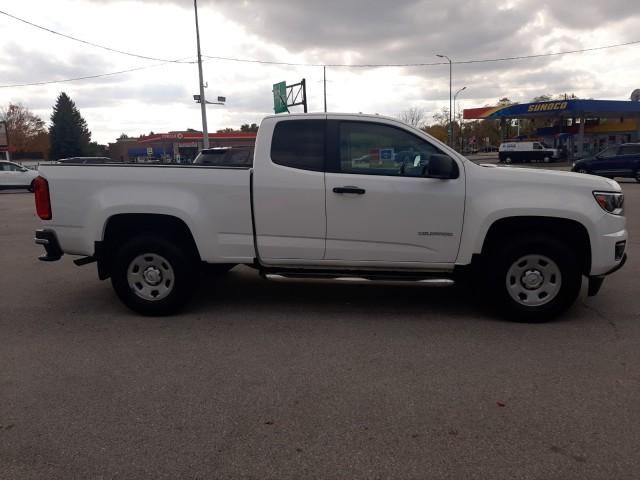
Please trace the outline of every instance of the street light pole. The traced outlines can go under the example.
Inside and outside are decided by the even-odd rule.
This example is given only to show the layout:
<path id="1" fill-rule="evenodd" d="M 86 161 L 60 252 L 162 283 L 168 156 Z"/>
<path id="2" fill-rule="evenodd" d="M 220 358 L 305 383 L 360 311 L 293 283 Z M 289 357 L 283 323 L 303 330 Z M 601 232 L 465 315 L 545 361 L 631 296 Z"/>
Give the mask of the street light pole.
<path id="1" fill-rule="evenodd" d="M 327 112 L 327 108 L 326 85 L 326 66 L 323 66 L 323 74 L 324 94 L 324 110 L 325 114 Z"/>
<path id="2" fill-rule="evenodd" d="M 456 104 L 457 96 L 468 87 L 464 86 L 456 92 L 453 98 L 454 117 L 454 121 L 456 118 L 456 114 L 455 116 L 456 110 Z M 452 138 L 453 148 L 455 148 L 454 136 L 452 134 Z M 462 134 L 462 127 L 460 124 L 461 136 Z M 454 132 L 452 129 L 452 133 Z"/>
<path id="3" fill-rule="evenodd" d="M 449 144 L 453 149 L 453 139 L 452 141 L 453 136 L 452 115 L 452 61 L 449 57 L 445 55 L 437 54 L 436 56 L 440 58 L 444 58 L 448 60 L 449 64 L 449 133 Z"/>
<path id="4" fill-rule="evenodd" d="M 202 65 L 200 42 L 198 19 L 197 0 L 194 0 L 195 19 L 197 43 L 197 55 L 199 75 L 200 99 L 202 120 L 203 138 L 203 148 L 208 150 L 209 144 L 206 110 L 206 102 L 204 88 Z"/>

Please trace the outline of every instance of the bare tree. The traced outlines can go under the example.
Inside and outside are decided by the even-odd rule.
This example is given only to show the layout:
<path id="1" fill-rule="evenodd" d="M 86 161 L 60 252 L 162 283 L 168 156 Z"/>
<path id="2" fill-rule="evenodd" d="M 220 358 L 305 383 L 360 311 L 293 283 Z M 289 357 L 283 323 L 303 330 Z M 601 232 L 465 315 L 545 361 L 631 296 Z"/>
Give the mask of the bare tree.
<path id="1" fill-rule="evenodd" d="M 398 115 L 398 119 L 403 122 L 414 127 L 419 128 L 423 128 L 426 122 L 425 117 L 425 110 L 419 107 L 412 107 L 408 109 L 403 111 Z"/>
<path id="2" fill-rule="evenodd" d="M 551 101 L 553 97 L 552 96 L 551 94 L 545 94 L 534 97 L 531 101 L 531 103 L 544 102 Z"/>
<path id="3" fill-rule="evenodd" d="M 433 115 L 433 119 L 436 125 L 440 125 L 446 127 L 448 126 L 449 122 L 449 108 L 447 107 L 442 107 L 442 109 L 438 112 L 437 112 Z"/>
<path id="4" fill-rule="evenodd" d="M 8 136 L 12 151 L 21 152 L 40 152 L 47 153 L 49 146 L 49 136 L 43 120 L 21 104 L 13 104 L 11 102 L 7 108 L 0 107 L 0 121 L 6 122 Z"/>

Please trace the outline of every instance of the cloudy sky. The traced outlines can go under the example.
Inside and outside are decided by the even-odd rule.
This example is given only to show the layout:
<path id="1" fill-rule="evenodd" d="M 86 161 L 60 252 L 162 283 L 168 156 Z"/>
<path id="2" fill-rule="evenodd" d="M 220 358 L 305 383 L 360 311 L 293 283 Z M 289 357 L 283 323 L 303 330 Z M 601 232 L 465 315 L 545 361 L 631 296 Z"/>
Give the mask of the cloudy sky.
<path id="1" fill-rule="evenodd" d="M 636 0 L 565 0 L 561 1 L 529 0 L 367 0 L 199 0 L 199 12 L 203 55 L 308 64 L 383 64 L 439 62 L 435 55 L 442 52 L 456 61 L 499 58 L 588 48 L 640 40 L 640 3 Z M 164 63 L 110 52 L 50 34 L 0 14 L 0 86 L 58 80 L 149 67 L 129 73 L 93 79 L 37 86 L 0 88 L 0 105 L 19 102 L 48 120 L 57 94 L 63 90 L 71 96 L 88 122 L 94 139 L 105 144 L 124 132 L 130 135 L 201 127 L 199 106 L 191 99 L 198 89 L 197 65 L 186 63 Z M 153 58 L 196 60 L 193 2 L 189 0 L 122 1 L 102 0 L 2 0 L 0 10 L 45 27 L 101 45 Z M 632 90 L 640 87 L 640 44 L 585 53 L 512 61 L 454 65 L 454 89 L 468 87 L 459 97 L 460 109 L 495 103 L 502 96 L 524 103 L 538 94 L 572 92 L 581 97 L 603 99 L 628 99 Z M 329 111 L 380 113 L 393 116 L 410 107 L 422 107 L 429 115 L 448 104 L 448 65 L 361 68 L 331 67 L 327 69 L 327 94 Z M 322 67 L 274 65 L 207 59 L 203 65 L 207 96 L 226 95 L 227 106 L 208 106 L 209 131 L 255 121 L 272 112 L 272 84 L 284 80 L 292 84 L 306 77 L 310 112 L 323 110 Z"/>

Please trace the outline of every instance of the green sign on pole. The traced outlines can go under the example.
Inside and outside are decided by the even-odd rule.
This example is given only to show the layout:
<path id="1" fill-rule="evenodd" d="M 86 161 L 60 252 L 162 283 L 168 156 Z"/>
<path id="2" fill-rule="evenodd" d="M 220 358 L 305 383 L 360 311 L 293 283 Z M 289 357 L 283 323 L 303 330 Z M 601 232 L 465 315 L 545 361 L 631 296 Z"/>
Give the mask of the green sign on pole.
<path id="1" fill-rule="evenodd" d="M 286 97 L 286 82 L 282 81 L 273 85 L 274 108 L 275 114 L 281 113 L 288 112 Z"/>

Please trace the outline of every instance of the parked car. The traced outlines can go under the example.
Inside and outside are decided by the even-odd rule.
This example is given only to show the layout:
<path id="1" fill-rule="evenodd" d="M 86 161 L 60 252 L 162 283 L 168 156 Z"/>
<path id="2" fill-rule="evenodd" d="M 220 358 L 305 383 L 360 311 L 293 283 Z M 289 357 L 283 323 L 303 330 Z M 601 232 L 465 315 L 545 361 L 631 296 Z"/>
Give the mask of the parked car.
<path id="1" fill-rule="evenodd" d="M 634 178 L 640 183 L 640 143 L 627 143 L 621 145 L 613 146 L 606 148 L 593 157 L 578 160 L 573 163 L 572 171 L 582 173 L 598 175 L 610 178 L 618 177 L 629 178 Z"/>
<path id="2" fill-rule="evenodd" d="M 251 167 L 253 163 L 254 146 L 235 146 L 233 147 L 218 147 L 207 149 L 203 149 L 196 157 L 193 163 L 197 165 L 219 166 L 232 167 Z"/>
<path id="3" fill-rule="evenodd" d="M 34 181 L 37 176 L 38 178 L 38 171 L 29 169 L 15 163 L 8 161 L 0 161 L 0 189 L 23 189 L 25 188 L 32 192 L 34 191 Z"/>
<path id="4" fill-rule="evenodd" d="M 56 163 L 63 164 L 102 164 L 119 163 L 123 163 L 121 162 L 112 160 L 111 158 L 105 157 L 71 157 L 58 160 Z"/>
<path id="5" fill-rule="evenodd" d="M 507 164 L 519 162 L 534 162 L 541 161 L 547 163 L 554 161 L 558 161 L 560 157 L 558 150 L 547 146 L 542 142 L 534 141 L 513 141 L 511 142 L 504 142 L 500 144 L 499 151 L 499 161 Z"/>
<path id="6" fill-rule="evenodd" d="M 220 273 L 240 263 L 256 269 L 267 279 L 315 278 L 428 283 L 434 280 L 469 281 L 480 289 L 513 320 L 544 321 L 566 310 L 579 295 L 583 275 L 589 279 L 588 295 L 596 295 L 605 277 L 625 264 L 627 236 L 621 188 L 614 180 L 574 173 L 477 165 L 426 133 L 393 119 L 379 116 L 339 114 L 294 114 L 266 117 L 259 128 L 252 167 L 221 167 L 217 165 L 135 165 L 82 167 L 55 165 L 41 166 L 41 176 L 36 182 L 36 208 L 44 227 L 36 232 L 36 242 L 45 246 L 44 261 L 59 260 L 64 253 L 85 256 L 74 261 L 79 265 L 96 261 L 99 279 L 110 278 L 117 295 L 130 309 L 146 315 L 167 315 L 181 308 L 195 289 L 201 263 L 218 264 Z M 399 152 L 412 151 L 411 157 L 402 153 L 403 163 L 384 160 Z M 368 154 L 374 161 L 358 161 Z"/>

